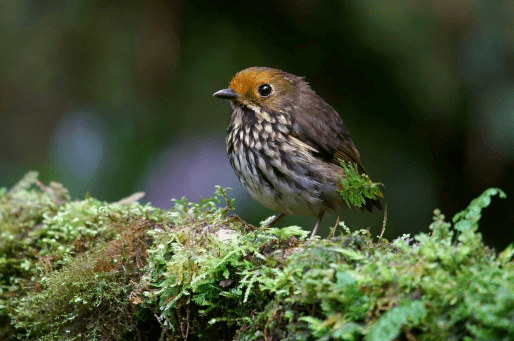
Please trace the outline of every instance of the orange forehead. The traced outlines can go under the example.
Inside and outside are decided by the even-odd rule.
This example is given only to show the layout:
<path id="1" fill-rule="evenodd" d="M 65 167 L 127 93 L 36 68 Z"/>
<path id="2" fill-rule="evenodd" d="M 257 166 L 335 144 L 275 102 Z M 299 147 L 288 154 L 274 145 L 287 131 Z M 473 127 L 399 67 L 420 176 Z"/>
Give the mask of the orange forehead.
<path id="1" fill-rule="evenodd" d="M 237 73 L 231 81 L 229 87 L 237 93 L 241 95 L 248 91 L 251 88 L 256 89 L 260 85 L 264 83 L 270 83 L 273 81 L 273 77 L 277 75 L 277 71 L 264 70 L 257 68 L 250 68 Z"/>

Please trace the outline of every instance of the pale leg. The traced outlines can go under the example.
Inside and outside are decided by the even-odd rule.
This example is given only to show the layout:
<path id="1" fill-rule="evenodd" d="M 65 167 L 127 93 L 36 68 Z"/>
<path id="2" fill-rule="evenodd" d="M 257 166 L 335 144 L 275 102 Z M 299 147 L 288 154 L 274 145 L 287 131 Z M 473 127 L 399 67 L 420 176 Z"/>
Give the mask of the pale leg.
<path id="1" fill-rule="evenodd" d="M 277 216 L 270 222 L 265 226 L 268 228 L 274 226 L 275 224 L 285 216 L 287 216 L 283 213 L 281 213 Z"/>
<path id="2" fill-rule="evenodd" d="M 325 211 L 323 210 L 321 210 L 318 216 L 318 219 L 312 232 L 310 239 L 313 239 L 316 234 L 320 224 L 323 218 Z"/>

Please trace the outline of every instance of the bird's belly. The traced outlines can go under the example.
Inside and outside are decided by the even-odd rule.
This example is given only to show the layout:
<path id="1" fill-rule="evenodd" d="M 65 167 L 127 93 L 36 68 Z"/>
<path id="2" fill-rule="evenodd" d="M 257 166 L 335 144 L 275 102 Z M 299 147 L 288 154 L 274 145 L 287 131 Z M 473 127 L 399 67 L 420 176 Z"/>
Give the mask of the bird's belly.
<path id="1" fill-rule="evenodd" d="M 283 144 L 278 148 L 278 141 L 267 141 L 257 148 L 241 143 L 234 144 L 231 148 L 227 148 L 230 161 L 241 183 L 254 199 L 264 206 L 276 211 L 290 215 L 318 215 L 321 210 L 334 210 L 327 206 L 326 196 L 329 192 L 337 195 L 334 183 L 327 182 L 322 174 L 325 170 L 310 154 L 298 152 L 297 148 Z"/>

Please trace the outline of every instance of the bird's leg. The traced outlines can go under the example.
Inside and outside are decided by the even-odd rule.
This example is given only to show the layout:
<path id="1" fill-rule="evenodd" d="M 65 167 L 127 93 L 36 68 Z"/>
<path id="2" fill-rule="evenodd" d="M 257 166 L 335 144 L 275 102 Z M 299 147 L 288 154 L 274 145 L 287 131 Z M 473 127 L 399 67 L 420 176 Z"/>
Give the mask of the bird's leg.
<path id="1" fill-rule="evenodd" d="M 267 228 L 272 227 L 274 225 L 285 216 L 287 215 L 283 213 L 281 213 L 277 216 L 270 222 L 266 225 Z"/>
<path id="2" fill-rule="evenodd" d="M 325 211 L 323 210 L 321 210 L 318 216 L 318 219 L 316 223 L 311 236 L 310 239 L 313 239 L 316 234 L 320 224 L 323 218 Z"/>

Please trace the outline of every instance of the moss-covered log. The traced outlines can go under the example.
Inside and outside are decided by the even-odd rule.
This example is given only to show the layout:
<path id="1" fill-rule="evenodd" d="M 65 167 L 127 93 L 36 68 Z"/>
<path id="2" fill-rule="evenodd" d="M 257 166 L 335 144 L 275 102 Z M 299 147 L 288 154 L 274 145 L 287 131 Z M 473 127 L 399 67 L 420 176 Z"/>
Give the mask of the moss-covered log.
<path id="1" fill-rule="evenodd" d="M 412 237 L 405 235 L 393 241 L 373 238 L 367 230 L 352 231 L 341 222 L 334 238 L 306 240 L 307 232 L 296 226 L 279 229 L 254 227 L 228 214 L 234 203 L 221 188 L 216 188 L 215 197 L 190 204 L 184 199 L 176 200 L 174 209 L 166 211 L 137 203 L 138 196 L 108 204 L 91 198 L 72 202 L 65 188 L 55 183 L 46 186 L 37 180 L 37 174 L 32 172 L 11 189 L 0 189 L 0 339 L 81 340 L 183 340 L 423 340 L 514 340 L 514 250 L 512 246 L 498 254 L 484 245 L 477 230 L 481 209 L 488 206 L 494 194 L 505 195 L 500 190 L 491 189 L 472 202 L 466 210 L 456 215 L 450 224 L 437 209 L 429 231 Z"/>

